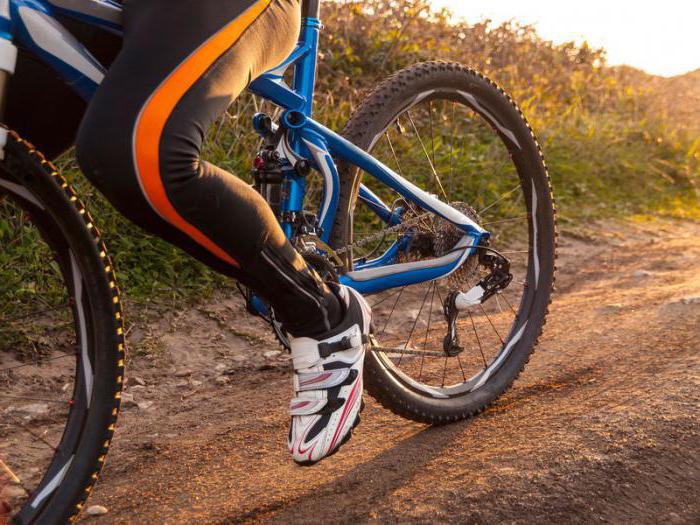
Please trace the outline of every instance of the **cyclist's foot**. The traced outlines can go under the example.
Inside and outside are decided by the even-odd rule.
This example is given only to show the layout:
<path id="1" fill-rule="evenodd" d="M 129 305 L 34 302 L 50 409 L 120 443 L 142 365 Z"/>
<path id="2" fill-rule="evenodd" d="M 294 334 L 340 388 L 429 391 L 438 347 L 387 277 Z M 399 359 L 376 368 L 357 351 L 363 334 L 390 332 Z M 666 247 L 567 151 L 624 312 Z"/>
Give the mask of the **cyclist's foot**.
<path id="1" fill-rule="evenodd" d="M 290 403 L 291 420 L 288 441 L 290 452 L 295 462 L 304 466 L 313 464 L 336 452 L 338 448 L 350 439 L 352 430 L 359 422 L 359 413 L 362 407 L 363 371 L 364 354 L 370 330 L 371 312 L 369 305 L 359 293 L 349 287 L 339 286 L 337 292 L 345 307 L 345 315 L 340 325 L 317 340 L 305 337 L 289 339 L 294 367 L 294 390 L 296 395 Z"/>

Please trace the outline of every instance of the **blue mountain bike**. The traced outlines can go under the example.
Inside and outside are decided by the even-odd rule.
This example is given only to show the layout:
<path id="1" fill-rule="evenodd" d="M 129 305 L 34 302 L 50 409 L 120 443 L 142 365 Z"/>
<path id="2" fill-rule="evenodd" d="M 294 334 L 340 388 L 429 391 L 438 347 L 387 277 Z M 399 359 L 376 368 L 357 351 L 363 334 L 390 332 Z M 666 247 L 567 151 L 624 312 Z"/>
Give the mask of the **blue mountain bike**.
<path id="1" fill-rule="evenodd" d="M 367 94 L 339 135 L 312 118 L 320 22 L 318 0 L 305 1 L 299 45 L 283 64 L 251 82 L 249 91 L 277 106 L 273 115 L 255 114 L 253 124 L 262 144 L 254 159 L 254 184 L 278 216 L 285 233 L 313 267 L 327 279 L 339 281 L 368 295 L 375 314 L 371 349 L 367 357 L 366 384 L 370 393 L 384 406 L 407 418 L 431 424 L 449 423 L 477 414 L 507 390 L 527 363 L 544 325 L 554 280 L 556 233 L 552 191 L 540 148 L 521 111 L 502 89 L 479 73 L 454 62 L 420 63 L 394 74 Z M 114 432 L 124 375 L 124 336 L 121 303 L 112 265 L 100 233 L 78 196 L 44 156 L 15 132 L 4 127 L 0 131 L 0 425 L 0 521 L 4 511 L 15 523 L 60 523 L 77 517 L 102 467 Z M 120 35 L 121 7 L 111 0 L 0 0 L 0 100 L 5 100 L 8 82 L 17 65 L 17 56 L 38 58 L 84 99 L 89 100 L 104 76 L 104 68 L 66 28 L 67 20 Z M 249 309 L 277 326 L 264 300 L 246 292 Z"/>

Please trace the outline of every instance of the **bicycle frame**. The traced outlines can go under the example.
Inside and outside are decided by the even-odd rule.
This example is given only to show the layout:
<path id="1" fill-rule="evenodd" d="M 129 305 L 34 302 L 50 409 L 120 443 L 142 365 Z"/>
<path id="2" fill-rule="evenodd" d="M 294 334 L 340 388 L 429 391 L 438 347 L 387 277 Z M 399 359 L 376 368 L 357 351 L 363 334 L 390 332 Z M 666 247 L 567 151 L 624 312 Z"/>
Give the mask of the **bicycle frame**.
<path id="1" fill-rule="evenodd" d="M 464 232 L 464 237 L 449 254 L 432 260 L 397 264 L 398 257 L 405 242 L 400 240 L 379 257 L 370 261 L 358 261 L 352 270 L 341 277 L 341 281 L 363 293 L 373 293 L 396 287 L 430 281 L 447 276 L 459 267 L 490 234 L 465 215 L 406 180 L 378 160 L 312 118 L 319 34 L 322 26 L 318 17 L 319 0 L 307 0 L 303 6 L 302 28 L 298 45 L 282 64 L 257 78 L 248 86 L 251 92 L 270 101 L 283 109 L 280 124 L 287 129 L 282 150 L 291 167 L 300 159 L 306 159 L 322 174 L 323 192 L 318 220 L 321 241 L 328 242 L 339 199 L 339 174 L 335 160 L 341 160 L 359 168 L 395 191 L 405 199 L 449 221 Z M 37 56 L 57 72 L 69 86 L 87 100 L 94 94 L 105 74 L 105 69 L 55 18 L 59 15 L 73 18 L 121 35 L 121 6 L 110 0 L 0 0 L 0 69 L 9 75 L 13 72 L 16 53 L 15 43 Z M 307 180 L 291 169 L 284 171 L 285 196 L 281 207 L 285 217 L 303 211 Z M 389 225 L 399 224 L 401 217 L 363 184 L 359 191 L 359 199 Z M 293 79 L 291 87 L 283 81 L 284 72 L 293 66 Z M 281 224 L 288 238 L 293 235 L 293 225 L 283 220 Z M 0 100 L 4 99 L 4 84 L 0 82 Z"/>

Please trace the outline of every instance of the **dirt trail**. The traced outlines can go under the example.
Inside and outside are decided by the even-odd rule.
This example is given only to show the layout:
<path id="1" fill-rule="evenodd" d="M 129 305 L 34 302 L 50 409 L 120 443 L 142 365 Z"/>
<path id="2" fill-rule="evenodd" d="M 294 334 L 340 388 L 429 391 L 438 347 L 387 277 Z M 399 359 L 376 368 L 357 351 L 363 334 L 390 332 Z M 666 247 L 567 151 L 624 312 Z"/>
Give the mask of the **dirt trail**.
<path id="1" fill-rule="evenodd" d="M 285 445 L 289 383 L 286 358 L 271 352 L 277 348 L 254 321 L 242 319 L 241 304 L 229 298 L 134 332 L 135 344 L 150 345 L 155 356 L 134 358 L 131 374 L 147 384 L 129 388 L 142 408 L 125 409 L 103 478 L 90 502 L 107 506 L 110 511 L 100 523 L 359 522 L 415 522 L 534 523 L 551 522 L 700 523 L 700 224 L 658 222 L 643 224 L 617 224 L 601 239 L 599 234 L 563 237 L 557 293 L 542 344 L 514 388 L 482 416 L 470 421 L 436 429 L 400 419 L 370 400 L 355 438 L 337 455 L 311 469 L 297 468 L 288 458 Z M 216 330 L 216 326 L 238 327 L 236 332 Z"/>

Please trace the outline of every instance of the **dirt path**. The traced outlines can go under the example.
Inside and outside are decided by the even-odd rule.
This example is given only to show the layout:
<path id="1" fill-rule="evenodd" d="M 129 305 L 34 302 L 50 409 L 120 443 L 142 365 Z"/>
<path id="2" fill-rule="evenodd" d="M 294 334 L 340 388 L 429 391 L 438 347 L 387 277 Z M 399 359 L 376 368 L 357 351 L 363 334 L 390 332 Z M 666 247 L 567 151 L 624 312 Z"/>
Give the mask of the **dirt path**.
<path id="1" fill-rule="evenodd" d="M 129 387 L 140 408 L 125 409 L 105 473 L 90 503 L 105 505 L 110 511 L 100 523 L 282 522 L 419 522 L 530 523 L 555 522 L 700 523 L 700 226 L 687 223 L 626 224 L 615 226 L 605 239 L 564 236 L 557 293 L 543 342 L 519 382 L 494 407 L 472 421 L 434 429 L 400 419 L 369 401 L 356 437 L 338 455 L 309 470 L 298 468 L 288 459 L 285 444 L 289 382 L 285 357 L 274 354 L 274 343 L 252 320 L 233 322 L 242 317 L 241 305 L 231 298 L 134 333 L 137 343 L 151 349 L 151 355 L 134 358 L 131 374 L 147 385 Z M 215 327 L 235 325 L 238 331 L 221 333 Z"/>

